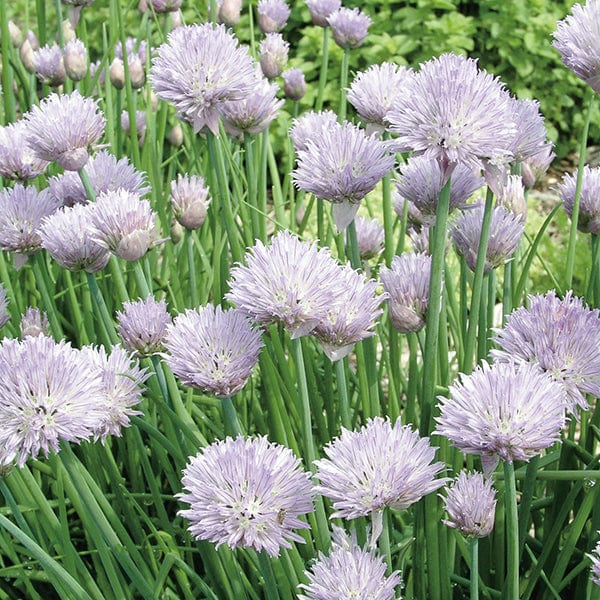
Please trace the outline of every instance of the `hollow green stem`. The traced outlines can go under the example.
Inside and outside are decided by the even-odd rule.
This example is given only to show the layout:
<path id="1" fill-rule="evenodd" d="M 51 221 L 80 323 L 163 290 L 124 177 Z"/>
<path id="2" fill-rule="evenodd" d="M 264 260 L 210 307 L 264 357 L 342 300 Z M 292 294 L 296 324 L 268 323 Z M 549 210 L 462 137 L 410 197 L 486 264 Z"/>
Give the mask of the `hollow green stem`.
<path id="1" fill-rule="evenodd" d="M 595 93 L 590 86 L 587 92 L 585 101 L 587 104 L 587 108 L 585 120 L 580 139 L 578 168 L 574 199 L 571 218 L 571 222 L 567 252 L 565 276 L 565 290 L 571 289 L 572 285 L 575 257 L 575 253 L 580 202 L 584 168 L 585 162 L 589 128 L 594 101 Z"/>
<path id="2" fill-rule="evenodd" d="M 111 317 L 100 289 L 99 288 L 94 274 L 86 272 L 87 281 L 91 296 L 98 313 L 100 323 L 103 331 L 107 338 L 108 345 L 116 344 L 120 340 L 115 330 L 113 319 Z"/>
<path id="3" fill-rule="evenodd" d="M 435 397 L 437 348 L 439 335 L 440 312 L 442 305 L 442 285 L 444 273 L 444 259 L 446 240 L 446 231 L 450 196 L 451 182 L 449 179 L 440 192 L 436 214 L 435 228 L 433 233 L 431 250 L 432 258 L 426 327 L 425 348 L 423 355 L 423 376 L 422 409 L 420 429 L 422 434 L 425 435 L 429 434 L 432 405 Z"/>
<path id="4" fill-rule="evenodd" d="M 42 297 L 42 302 L 47 313 L 51 331 L 57 339 L 62 339 L 64 335 L 58 312 L 53 298 L 50 292 L 49 283 L 49 276 L 43 252 L 37 252 L 32 258 L 34 275 L 37 286 Z"/>
<path id="5" fill-rule="evenodd" d="M 230 430 L 226 432 L 236 438 L 239 435 L 243 435 L 243 429 L 241 425 L 231 397 L 222 398 L 222 405 L 225 423 L 228 430 Z"/>
<path id="6" fill-rule="evenodd" d="M 346 380 L 345 364 L 346 359 L 344 358 L 334 362 L 340 405 L 340 410 L 342 426 L 347 429 L 351 429 L 351 422 L 349 404 L 347 385 Z"/>
<path id="7" fill-rule="evenodd" d="M 347 93 L 348 79 L 349 61 L 350 49 L 345 47 L 344 51 L 341 70 L 340 81 L 340 104 L 338 114 L 338 120 L 342 122 L 346 119 L 347 109 Z"/>
<path id="8" fill-rule="evenodd" d="M 470 600 L 479 600 L 479 595 L 478 554 L 479 539 L 477 537 L 473 537 L 470 541 L 469 545 L 471 566 L 470 564 Z"/>
<path id="9" fill-rule="evenodd" d="M 476 340 L 482 297 L 488 241 L 491 222 L 493 203 L 493 193 L 488 186 L 486 196 L 482 226 L 474 275 L 469 316 L 469 320 L 461 370 L 467 374 L 471 372 L 473 364 L 473 355 L 475 350 Z M 480 331 L 480 335 L 485 335 L 485 331 Z"/>
<path id="10" fill-rule="evenodd" d="M 323 27 L 322 51 L 322 55 L 319 79 L 317 99 L 315 107 L 315 111 L 321 111 L 323 106 L 324 95 L 327 79 L 329 55 L 329 49 L 330 27 Z"/>
<path id="11" fill-rule="evenodd" d="M 265 593 L 267 600 L 278 600 L 280 598 L 277 585 L 273 571 L 270 558 L 265 551 L 257 552 L 258 556 L 260 570 L 264 580 L 265 586 Z"/>
<path id="12" fill-rule="evenodd" d="M 301 340 L 301 338 L 291 339 L 292 350 L 296 371 L 296 377 L 298 384 L 298 388 L 299 406 L 301 417 L 304 448 L 306 463 L 312 470 L 314 469 L 313 462 L 316 458 L 312 428 L 311 413 L 307 382 Z"/>
<path id="13" fill-rule="evenodd" d="M 517 600 L 519 597 L 519 543 L 516 486 L 514 463 L 504 460 L 505 498 L 506 532 L 507 570 L 504 591 L 504 598 L 507 600 Z"/>

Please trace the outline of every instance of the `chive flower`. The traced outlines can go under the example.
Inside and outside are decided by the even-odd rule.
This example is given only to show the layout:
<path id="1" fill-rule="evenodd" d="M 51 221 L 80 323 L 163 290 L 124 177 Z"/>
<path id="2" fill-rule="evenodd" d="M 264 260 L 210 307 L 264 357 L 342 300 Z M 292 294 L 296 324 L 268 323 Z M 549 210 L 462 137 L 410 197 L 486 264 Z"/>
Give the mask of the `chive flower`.
<path id="1" fill-rule="evenodd" d="M 39 106 L 34 105 L 25 116 L 28 124 L 26 141 L 37 158 L 51 162 L 55 161 L 65 170 L 77 171 L 87 163 L 91 148 L 97 144 L 103 134 L 106 121 L 95 100 L 81 95 L 77 90 L 67 95 L 52 94 L 43 100 Z"/>
<path id="2" fill-rule="evenodd" d="M 262 332 L 256 328 L 243 312 L 234 309 L 223 311 L 220 306 L 209 305 L 193 310 L 189 309 L 175 317 L 173 324 L 167 326 L 167 333 L 164 341 L 166 362 L 175 374 L 185 385 L 200 389 L 221 398 L 230 397 L 242 389 L 250 377 L 257 363 L 262 345 L 261 338 Z"/>
<path id="3" fill-rule="evenodd" d="M 235 439 L 229 437 L 206 447 L 190 460 L 183 473 L 184 492 L 177 495 L 182 502 L 189 505 L 188 509 L 180 510 L 178 514 L 189 522 L 188 530 L 194 538 L 215 543 L 217 548 L 225 543 L 231 548 L 244 547 L 266 552 L 271 556 L 278 556 L 281 548 L 291 548 L 291 541 L 302 543 L 304 539 L 296 533 L 294 529 L 306 529 L 309 525 L 300 517 L 313 511 L 313 491 L 309 474 L 302 469 L 300 460 L 286 447 L 270 442 L 264 437 L 244 439 L 241 435 Z"/>

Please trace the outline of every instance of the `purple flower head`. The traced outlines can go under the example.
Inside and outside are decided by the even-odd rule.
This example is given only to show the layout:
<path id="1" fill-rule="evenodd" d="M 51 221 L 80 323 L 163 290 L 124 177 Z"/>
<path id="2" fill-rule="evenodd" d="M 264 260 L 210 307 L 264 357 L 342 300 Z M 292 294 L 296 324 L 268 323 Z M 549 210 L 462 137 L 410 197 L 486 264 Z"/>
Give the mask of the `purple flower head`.
<path id="1" fill-rule="evenodd" d="M 572 9 L 572 13 L 557 23 L 557 28 L 553 35 L 554 39 L 553 46 L 560 52 L 562 61 L 578 77 L 587 83 L 595 92 L 600 92 L 600 0 L 587 0 L 586 5 L 575 4 Z"/>
<path id="2" fill-rule="evenodd" d="M 537 180 L 541 179 L 548 169 L 556 155 L 553 151 L 553 143 L 547 143 L 539 149 L 537 153 L 524 160 L 522 164 L 522 176 L 525 187 L 529 189 L 533 187 Z"/>
<path id="3" fill-rule="evenodd" d="M 312 137 L 307 140 L 307 149 L 297 151 L 298 166 L 293 173 L 294 182 L 297 188 L 312 193 L 318 198 L 333 202 L 334 219 L 338 230 L 343 231 L 354 218 L 361 201 L 394 166 L 394 156 L 389 153 L 387 145 L 374 137 L 366 135 L 364 131 L 349 122 L 315 130 Z"/>
<path id="4" fill-rule="evenodd" d="M 279 32 L 284 28 L 290 15 L 291 11 L 285 0 L 259 0 L 257 6 L 258 16 L 258 20 L 261 31 L 265 34 Z"/>
<path id="5" fill-rule="evenodd" d="M 149 249 L 160 242 L 156 225 L 156 213 L 152 210 L 148 201 L 140 199 L 137 195 L 122 189 L 113 192 L 99 193 L 91 215 L 92 239 L 122 259 L 130 261 L 137 260 L 146 254 Z"/>
<path id="6" fill-rule="evenodd" d="M 109 356 L 103 347 L 83 347 L 82 353 L 91 366 L 100 374 L 105 399 L 102 408 L 102 417 L 94 429 L 94 439 L 104 442 L 109 435 L 120 436 L 122 427 L 128 427 L 130 423 L 130 416 L 143 414 L 139 411 L 132 408 L 142 401 L 143 385 L 150 375 L 145 369 L 141 368 L 136 360 L 120 346 L 116 345 L 112 348 Z"/>
<path id="7" fill-rule="evenodd" d="M 76 81 L 81 81 L 86 75 L 88 68 L 88 59 L 87 50 L 82 41 L 78 39 L 74 39 L 66 44 L 63 53 L 64 66 L 66 73 L 71 80 Z"/>
<path id="8" fill-rule="evenodd" d="M 600 310 L 587 308 L 581 299 L 573 296 L 570 290 L 562 301 L 553 290 L 544 295 L 529 296 L 529 308 L 521 307 L 515 310 L 509 315 L 504 328 L 497 330 L 493 340 L 499 349 L 491 351 L 490 355 L 496 361 L 520 360 L 535 364 L 562 385 L 567 395 L 569 412 L 574 412 L 577 406 L 588 409 L 588 403 L 583 394 L 590 394 L 600 398 Z"/>
<path id="9" fill-rule="evenodd" d="M 313 492 L 309 474 L 302 470 L 300 460 L 286 447 L 270 442 L 264 437 L 245 439 L 240 436 L 216 442 L 205 448 L 192 458 L 184 471 L 182 482 L 186 491 L 178 495 L 181 501 L 190 505 L 189 509 L 178 511 L 180 515 L 189 521 L 188 531 L 196 538 L 216 543 L 217 547 L 226 543 L 230 548 L 251 547 L 258 551 L 265 551 L 272 556 L 278 556 L 281 548 L 291 548 L 291 541 L 303 543 L 304 539 L 292 530 L 309 528 L 300 517 L 313 511 Z"/>
<path id="10" fill-rule="evenodd" d="M 443 169 L 438 161 L 424 156 L 413 156 L 405 164 L 400 166 L 400 176 L 396 183 L 397 190 L 401 197 L 408 199 L 422 214 L 426 223 L 432 225 L 435 221 L 435 217 L 439 195 L 444 185 L 445 175 Z M 464 207 L 467 200 L 472 194 L 483 186 L 485 182 L 477 171 L 466 165 L 458 164 L 452 174 L 450 194 L 450 211 Z"/>
<path id="11" fill-rule="evenodd" d="M 112 192 L 122 189 L 137 195 L 142 196 L 149 192 L 151 188 L 147 185 L 145 173 L 138 171 L 131 165 L 126 157 L 118 160 L 115 156 L 103 150 L 89 160 L 85 167 L 86 173 L 96 194 Z M 71 172 L 67 172 L 62 175 L 49 178 L 49 187 L 51 194 L 65 206 L 71 206 L 77 203 L 84 203 L 88 202 L 86 191 L 78 174 Z"/>
<path id="12" fill-rule="evenodd" d="M 22 182 L 33 179 L 38 175 L 44 172 L 50 162 L 38 158 L 33 151 L 25 142 L 27 129 L 28 125 L 25 121 L 21 120 L 0 128 L 0 176 Z"/>
<path id="13" fill-rule="evenodd" d="M 356 216 L 355 221 L 356 233 L 359 253 L 361 258 L 367 260 L 375 257 L 379 255 L 383 248 L 384 242 L 384 229 L 377 219 L 368 219 Z"/>
<path id="14" fill-rule="evenodd" d="M 489 162 L 496 164 L 507 164 L 512 158 L 510 150 L 517 129 L 511 113 L 510 96 L 498 79 L 478 68 L 476 60 L 452 54 L 445 54 L 423 64 L 420 70 L 407 80 L 402 92 L 387 116 L 391 131 L 397 134 L 397 149 L 401 151 L 413 151 L 439 162 L 446 180 L 457 163 L 462 163 L 479 171 Z"/>
<path id="15" fill-rule="evenodd" d="M 11 316 L 8 310 L 8 300 L 6 290 L 4 286 L 0 283 L 0 328 L 7 324 L 11 317 Z"/>
<path id="16" fill-rule="evenodd" d="M 287 98 L 294 101 L 298 101 L 302 99 L 306 92 L 306 82 L 304 74 L 302 70 L 298 68 L 292 68 L 282 72 L 282 77 L 284 81 L 284 92 Z"/>
<path id="17" fill-rule="evenodd" d="M 262 332 L 254 327 L 245 314 L 236 309 L 224 311 L 218 306 L 209 305 L 178 315 L 168 329 L 164 344 L 167 352 L 166 359 L 173 372 L 181 379 L 183 384 L 199 389 L 222 398 L 232 396 L 242 389 L 250 377 L 257 362 L 262 346 L 261 338 Z"/>
<path id="18" fill-rule="evenodd" d="M 289 134 L 296 152 L 308 150 L 308 141 L 318 132 L 322 129 L 334 129 L 337 124 L 337 114 L 330 110 L 319 112 L 309 111 L 293 121 Z"/>
<path id="19" fill-rule="evenodd" d="M 21 338 L 33 337 L 41 335 L 50 336 L 50 327 L 47 315 L 38 308 L 28 307 L 21 318 L 20 325 Z"/>
<path id="20" fill-rule="evenodd" d="M 449 397 L 438 397 L 440 413 L 436 419 L 437 427 L 434 433 L 447 437 L 458 449 L 467 454 L 480 454 L 487 472 L 493 471 L 499 458 L 511 462 L 517 460 L 526 462 L 560 439 L 560 432 L 565 423 L 566 396 L 561 387 L 535 365 L 524 363 L 505 362 L 492 365 L 484 361 L 469 375 L 463 375 L 449 387 Z"/>
<path id="21" fill-rule="evenodd" d="M 333 361 L 339 360 L 348 354 L 356 343 L 375 334 L 373 330 L 379 317 L 383 311 L 380 306 L 387 295 L 376 295 L 378 283 L 372 280 L 365 280 L 364 276 L 349 266 L 343 266 L 339 275 L 340 294 L 331 300 L 331 305 L 326 318 L 319 322 L 313 333 L 321 343 L 326 354 Z"/>
<path id="22" fill-rule="evenodd" d="M 481 473 L 468 473 L 462 470 L 457 478 L 448 486 L 446 497 L 442 496 L 448 516 L 444 524 L 459 531 L 467 537 L 485 537 L 490 534 L 494 526 L 496 501 L 496 493 L 492 486 L 492 479 L 484 478 Z"/>
<path id="23" fill-rule="evenodd" d="M 54 87 L 57 87 L 63 84 L 66 78 L 65 67 L 63 57 L 63 51 L 56 43 L 51 46 L 47 45 L 33 52 L 33 66 L 35 74 L 41 82 Z"/>
<path id="24" fill-rule="evenodd" d="M 372 22 L 370 17 L 357 8 L 352 9 L 343 7 L 328 15 L 327 21 L 331 28 L 334 40 L 342 48 L 356 48 L 362 45 L 368 33 L 368 29 Z"/>
<path id="25" fill-rule="evenodd" d="M 170 33 L 167 42 L 158 48 L 157 55 L 153 58 L 150 79 L 151 84 L 158 97 L 173 104 L 181 118 L 191 123 L 195 131 L 199 132 L 206 126 L 217 136 L 219 111 L 224 101 L 242 99 L 252 90 L 255 78 L 254 64 L 246 48 L 240 46 L 235 37 L 222 25 L 205 24 L 180 27 Z"/>
<path id="26" fill-rule="evenodd" d="M 265 37 L 261 42 L 259 46 L 259 56 L 260 66 L 264 76 L 269 79 L 273 79 L 277 77 L 281 74 L 287 63 L 289 50 L 289 43 L 285 41 L 280 33 L 267 33 Z"/>
<path id="27" fill-rule="evenodd" d="M 178 11 L 182 4 L 182 0 L 149 0 L 150 5 L 156 13 L 163 13 L 174 12 Z"/>
<path id="28" fill-rule="evenodd" d="M 431 255 L 406 253 L 394 257 L 390 268 L 383 266 L 380 272 L 380 277 L 388 297 L 388 307 L 390 320 L 396 329 L 402 333 L 417 332 L 425 326 L 429 295 L 429 284 L 431 268 Z"/>
<path id="29" fill-rule="evenodd" d="M 522 177 L 518 175 L 509 175 L 506 182 L 498 189 L 497 205 L 502 207 L 516 215 L 524 222 L 527 220 L 527 201 L 525 195 L 525 190 Z"/>
<path id="30" fill-rule="evenodd" d="M 60 440 L 76 442 L 89 438 L 102 417 L 105 400 L 100 374 L 91 366 L 82 353 L 64 342 L 56 343 L 49 337 L 43 336 L 27 337 L 22 341 L 4 339 L 0 344 L 0 370 L 3 374 L 3 381 L 0 387 L 0 416 L 3 426 L 0 431 L 0 448 L 4 449 L 3 461 L 6 465 L 14 460 L 22 467 L 29 458 L 35 458 L 41 451 L 47 456 L 52 451 L 58 452 Z"/>
<path id="31" fill-rule="evenodd" d="M 184 227 L 189 230 L 199 229 L 206 219 L 207 209 L 210 203 L 209 190 L 201 176 L 192 176 L 179 174 L 176 180 L 171 181 L 171 188 L 170 199 L 175 219 Z"/>
<path id="32" fill-rule="evenodd" d="M 596 585 L 600 585 L 600 540 L 596 545 L 592 553 L 586 556 L 592 561 L 591 570 L 591 579 Z"/>
<path id="33" fill-rule="evenodd" d="M 245 132 L 254 135 L 267 130 L 270 124 L 276 116 L 284 101 L 277 99 L 276 94 L 279 86 L 271 83 L 261 75 L 255 79 L 254 87 L 248 95 L 242 99 L 223 103 L 220 112 L 225 130 L 231 135 L 242 137 Z"/>
<path id="34" fill-rule="evenodd" d="M 592 167 L 585 165 L 583 169 L 583 173 L 577 227 L 581 232 L 586 233 L 598 234 L 600 231 L 600 167 Z M 578 170 L 575 170 L 574 174 L 565 173 L 560 184 L 558 186 L 559 197 L 563 201 L 565 211 L 570 218 L 572 218 Z"/>
<path id="35" fill-rule="evenodd" d="M 344 600 L 353 598 L 375 600 L 394 600 L 395 590 L 401 582 L 400 574 L 397 570 L 386 576 L 387 567 L 383 558 L 374 551 L 361 548 L 357 543 L 355 533 L 350 539 L 341 528 L 334 526 L 334 540 L 328 557 L 319 552 L 318 559 L 305 574 L 310 583 L 298 585 L 306 593 L 297 595 L 299 600 Z"/>
<path id="36" fill-rule="evenodd" d="M 117 311 L 118 331 L 126 348 L 142 357 L 150 356 L 164 350 L 164 342 L 167 332 L 167 326 L 171 324 L 171 318 L 167 311 L 165 300 L 157 301 L 151 295 L 147 299 L 133 302 L 124 302 L 123 307 L 123 312 Z"/>
<path id="37" fill-rule="evenodd" d="M 322 320 L 326 319 L 331 303 L 331 298 L 339 294 L 340 267 L 327 248 L 317 249 L 316 244 L 301 241 L 288 231 L 282 231 L 273 238 L 270 245 L 266 246 L 260 241 L 246 253 L 245 261 L 247 266 L 238 265 L 231 269 L 230 291 L 224 297 L 262 325 L 282 322 L 292 338 L 308 335 Z"/>
<path id="38" fill-rule="evenodd" d="M 17 183 L 13 189 L 7 188 L 0 191 L 0 249 L 23 254 L 33 254 L 41 248 L 41 240 L 39 230 L 43 219 L 52 214 L 59 208 L 59 202 L 46 190 L 39 192 L 33 187 L 26 187 Z"/>
<path id="39" fill-rule="evenodd" d="M 316 475 L 320 482 L 316 490 L 331 500 L 335 511 L 332 516 L 351 519 L 372 514 L 375 518 L 373 538 L 378 539 L 377 515 L 387 506 L 397 510 L 404 510 L 426 495 L 444 485 L 446 478 L 434 479 L 446 466 L 441 462 L 433 462 L 436 449 L 430 445 L 428 438 L 422 438 L 408 426 L 402 426 L 399 418 L 393 426 L 388 419 L 377 417 L 370 420 L 358 431 L 352 431 L 342 428 L 342 433 L 323 449 L 328 458 L 315 461 L 317 468 Z"/>
<path id="40" fill-rule="evenodd" d="M 347 99 L 356 109 L 360 117 L 365 123 L 377 125 L 383 131 L 385 124 L 384 119 L 399 95 L 407 79 L 412 76 L 413 72 L 405 67 L 387 62 L 377 65 L 373 65 L 366 70 L 357 74 L 348 90 Z"/>
<path id="41" fill-rule="evenodd" d="M 61 266 L 72 271 L 84 271 L 92 273 L 102 270 L 107 264 L 110 258 L 110 251 L 92 239 L 93 232 L 90 221 L 95 205 L 89 205 L 76 205 L 72 207 L 65 207 L 44 219 L 39 230 L 42 245 L 57 262 Z"/>
<path id="42" fill-rule="evenodd" d="M 341 5 L 341 0 L 306 0 L 306 4 L 310 12 L 313 24 L 321 27 L 325 27 L 329 26 L 328 17 L 333 13 L 340 9 Z"/>
<path id="43" fill-rule="evenodd" d="M 515 98 L 511 98 L 510 102 L 517 127 L 516 135 L 511 146 L 511 150 L 515 160 L 521 162 L 533 156 L 539 152 L 541 148 L 546 146 L 547 142 L 547 134 L 544 122 L 544 118 L 540 112 L 540 106 L 538 101 L 529 99 L 520 100 Z"/>
<path id="44" fill-rule="evenodd" d="M 87 163 L 90 149 L 97 143 L 103 134 L 106 121 L 94 100 L 80 95 L 77 90 L 67 95 L 52 94 L 43 100 L 39 106 L 35 106 L 25 115 L 28 125 L 26 141 L 38 158 L 48 161 L 55 161 L 65 170 L 77 171 Z"/>
<path id="45" fill-rule="evenodd" d="M 521 217 L 501 206 L 497 206 L 492 211 L 490 228 L 485 263 L 485 272 L 489 272 L 509 260 L 517 248 L 524 232 L 524 226 Z M 478 204 L 465 210 L 450 229 L 451 236 L 457 251 L 465 260 L 471 270 L 475 270 L 484 214 L 484 204 Z"/>

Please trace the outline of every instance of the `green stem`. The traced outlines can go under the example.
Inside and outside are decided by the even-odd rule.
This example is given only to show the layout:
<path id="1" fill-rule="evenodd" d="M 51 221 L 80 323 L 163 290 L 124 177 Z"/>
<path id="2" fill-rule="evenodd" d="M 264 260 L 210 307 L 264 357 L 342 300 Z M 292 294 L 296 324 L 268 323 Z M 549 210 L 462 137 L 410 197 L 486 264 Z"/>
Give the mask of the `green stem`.
<path id="1" fill-rule="evenodd" d="M 449 207 L 451 181 L 449 179 L 440 192 L 436 214 L 435 228 L 432 234 L 432 258 L 426 328 L 425 347 L 423 355 L 423 374 L 422 411 L 420 429 L 423 436 L 429 433 L 432 408 L 435 397 L 437 348 L 439 335 L 440 312 L 442 305 L 442 285 L 444 273 L 444 259 L 446 240 L 446 230 Z"/>
<path id="2" fill-rule="evenodd" d="M 305 457 L 307 466 L 312 470 L 316 467 L 312 464 L 316 457 L 312 430 L 311 411 L 302 349 L 301 338 L 296 338 L 291 340 L 292 349 L 296 372 L 296 377 L 298 384 L 298 393 L 301 417 L 304 447 Z"/>
<path id="3" fill-rule="evenodd" d="M 478 600 L 479 596 L 478 553 L 479 540 L 477 537 L 473 537 L 470 541 L 469 547 L 471 564 L 470 567 L 470 600 Z"/>
<path id="4" fill-rule="evenodd" d="M 381 555 L 386 558 L 386 573 L 390 575 L 392 571 L 392 557 L 390 539 L 389 513 L 385 509 L 382 516 L 383 520 L 383 527 L 379 542 L 379 547 Z"/>
<path id="5" fill-rule="evenodd" d="M 346 381 L 345 364 L 346 359 L 344 358 L 334 362 L 340 405 L 340 409 L 342 426 L 347 429 L 351 430 L 351 422 L 349 404 L 347 385 Z"/>
<path id="6" fill-rule="evenodd" d="M 345 47 L 344 51 L 340 79 L 340 104 L 338 114 L 338 119 L 341 123 L 346 119 L 347 109 L 347 93 L 348 79 L 349 61 L 350 49 Z"/>
<path id="7" fill-rule="evenodd" d="M 321 111 L 323 107 L 324 92 L 327 81 L 327 77 L 329 56 L 329 49 L 330 27 L 324 27 L 323 30 L 322 51 L 322 55 L 319 79 L 319 84 L 316 104 L 314 109 L 317 111 Z"/>
<path id="8" fill-rule="evenodd" d="M 241 261 L 242 255 L 239 243 L 238 232 L 236 226 L 227 176 L 224 162 L 223 153 L 219 145 L 219 139 L 211 132 L 207 132 L 208 147 L 213 176 L 212 185 L 213 194 L 217 194 L 219 208 L 223 209 L 226 231 L 234 263 Z"/>
<path id="9" fill-rule="evenodd" d="M 473 365 L 473 356 L 475 349 L 476 337 L 479 321 L 479 317 L 484 279 L 487 250 L 491 222 L 493 203 L 493 193 L 488 186 L 486 197 L 482 225 L 474 276 L 473 283 L 469 316 L 469 320 L 461 371 L 467 374 L 471 372 Z M 485 335 L 485 332 L 480 331 L 480 335 Z"/>
<path id="10" fill-rule="evenodd" d="M 96 194 L 94 188 L 84 166 L 78 172 L 80 178 L 89 201 L 93 203 L 96 199 Z"/>
<path id="11" fill-rule="evenodd" d="M 574 267 L 577 232 L 580 201 L 583 177 L 583 171 L 585 163 L 588 134 L 595 94 L 592 88 L 588 88 L 586 97 L 587 109 L 584 126 L 581 134 L 579 152 L 578 170 L 576 183 L 574 200 L 571 218 L 571 225 L 569 233 L 569 239 L 567 252 L 564 289 L 568 290 L 572 288 L 572 283 Z"/>
<path id="12" fill-rule="evenodd" d="M 53 298 L 49 290 L 49 276 L 43 252 L 38 252 L 32 256 L 33 269 L 35 280 L 42 298 L 43 303 L 47 313 L 51 330 L 56 339 L 62 339 L 64 334 L 57 309 Z"/>
<path id="13" fill-rule="evenodd" d="M 507 570 L 505 583 L 504 596 L 505 600 L 517 600 L 519 597 L 519 543 L 516 486 L 514 463 L 504 460 L 505 496 L 506 528 Z"/>
<path id="14" fill-rule="evenodd" d="M 140 296 L 145 299 L 152 295 L 152 293 L 141 264 L 139 260 L 134 262 L 134 273 Z"/>
<path id="15" fill-rule="evenodd" d="M 13 70 L 9 60 L 12 50 L 9 30 L 8 25 L 8 13 L 7 15 L 8 2 L 0 2 L 0 18 L 1 36 L 0 40 L 1 46 L 2 72 L 2 81 L 4 109 L 4 125 L 16 121 L 16 106 L 15 97 L 13 93 Z"/>
<path id="16" fill-rule="evenodd" d="M 164 400 L 167 405 L 172 408 L 169 390 L 164 371 L 160 357 L 156 355 L 152 355 L 150 358 L 158 381 L 160 390 Z"/>
<path id="17" fill-rule="evenodd" d="M 95 306 L 98 311 L 99 321 L 103 329 L 102 330 L 108 339 L 106 340 L 109 346 L 119 342 L 119 338 L 115 330 L 114 323 L 105 302 L 102 294 L 99 288 L 94 274 L 86 272 L 88 286 Z"/>
<path id="18" fill-rule="evenodd" d="M 346 253 L 347 257 L 350 261 L 352 268 L 356 270 L 361 270 L 361 263 L 358 245 L 355 221 L 354 219 L 347 227 L 346 231 L 347 239 Z"/>
<path id="19" fill-rule="evenodd" d="M 257 552 L 258 555 L 260 570 L 264 580 L 265 586 L 265 593 L 267 600 L 279 600 L 280 596 L 279 597 L 278 587 L 273 572 L 270 558 L 265 551 Z"/>
<path id="20" fill-rule="evenodd" d="M 196 274 L 194 243 L 192 231 L 186 231 L 186 244 L 188 264 L 189 285 L 192 307 L 195 308 L 199 306 L 198 289 Z"/>
<path id="21" fill-rule="evenodd" d="M 386 266 L 390 267 L 394 255 L 393 232 L 394 222 L 395 220 L 392 202 L 391 185 L 391 173 L 387 173 L 384 177 L 382 181 L 383 220 L 384 224 L 384 258 Z"/>
<path id="22" fill-rule="evenodd" d="M 231 434 L 234 438 L 243 434 L 243 429 L 238 418 L 236 410 L 231 397 L 222 398 L 222 404 L 224 419 L 226 425 L 227 433 Z"/>

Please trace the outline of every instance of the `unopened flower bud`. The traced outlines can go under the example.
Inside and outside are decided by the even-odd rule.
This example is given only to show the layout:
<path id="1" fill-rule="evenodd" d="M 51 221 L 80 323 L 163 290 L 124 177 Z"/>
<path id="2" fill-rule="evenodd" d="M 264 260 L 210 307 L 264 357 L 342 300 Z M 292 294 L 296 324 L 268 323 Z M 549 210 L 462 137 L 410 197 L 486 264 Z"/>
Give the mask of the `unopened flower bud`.
<path id="1" fill-rule="evenodd" d="M 20 57 L 24 67 L 30 73 L 35 73 L 34 58 L 34 50 L 29 39 L 25 39 L 20 49 Z"/>
<path id="2" fill-rule="evenodd" d="M 183 144 L 184 137 L 182 128 L 180 124 L 177 124 L 171 128 L 167 135 L 167 139 L 172 146 L 179 147 Z"/>
<path id="3" fill-rule="evenodd" d="M 129 72 L 131 83 L 133 89 L 139 89 L 143 87 L 145 83 L 145 71 L 140 59 L 137 55 L 133 55 L 129 57 L 128 66 L 129 64 Z"/>
<path id="4" fill-rule="evenodd" d="M 83 43 L 79 39 L 74 39 L 65 46 L 63 57 L 65 69 L 68 76 L 74 81 L 81 81 L 85 76 L 87 72 L 87 52 Z"/>
<path id="5" fill-rule="evenodd" d="M 110 80 L 114 87 L 118 89 L 123 89 L 125 85 L 125 77 L 123 61 L 119 58 L 115 58 L 112 62 L 110 66 L 109 71 Z"/>
<path id="6" fill-rule="evenodd" d="M 304 74 L 298 67 L 286 70 L 282 75 L 284 82 L 284 92 L 287 98 L 294 101 L 298 101 L 302 99 L 306 92 L 306 83 Z"/>
<path id="7" fill-rule="evenodd" d="M 19 27 L 11 20 L 9 20 L 8 25 L 9 34 L 11 41 L 14 48 L 19 48 L 23 41 L 23 36 L 21 31 Z"/>
<path id="8" fill-rule="evenodd" d="M 218 9 L 217 17 L 217 21 L 231 27 L 235 26 L 239 22 L 241 15 L 241 7 L 242 3 L 241 0 L 222 0 L 222 1 Z"/>
<path id="9" fill-rule="evenodd" d="M 170 199 L 173 209 L 173 213 L 176 220 L 184 227 L 189 230 L 199 229 L 206 219 L 207 209 L 211 199 L 208 198 L 209 190 L 206 186 L 203 178 L 199 176 L 185 176 L 179 175 L 177 180 L 171 182 L 171 192 Z"/>

